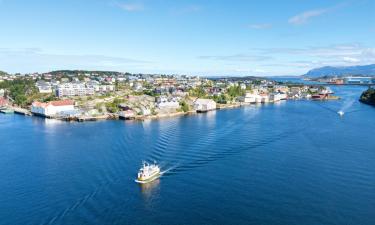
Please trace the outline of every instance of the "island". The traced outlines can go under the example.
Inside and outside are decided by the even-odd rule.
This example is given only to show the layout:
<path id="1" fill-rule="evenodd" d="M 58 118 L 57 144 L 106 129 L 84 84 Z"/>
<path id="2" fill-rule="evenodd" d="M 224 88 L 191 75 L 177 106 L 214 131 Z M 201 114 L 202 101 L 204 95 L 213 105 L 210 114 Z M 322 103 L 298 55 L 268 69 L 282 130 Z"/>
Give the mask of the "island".
<path id="1" fill-rule="evenodd" d="M 368 90 L 364 91 L 360 97 L 359 101 L 363 103 L 375 106 L 375 89 L 370 87 Z"/>
<path id="2" fill-rule="evenodd" d="M 234 108 L 252 104 L 270 104 L 288 100 L 332 100 L 339 99 L 333 93 L 328 86 L 320 85 L 308 85 L 300 83 L 279 82 L 269 78 L 259 77 L 227 77 L 215 78 L 181 75 L 149 74 L 136 74 L 107 71 L 62 70 L 45 73 L 17 74 L 8 74 L 4 72 L 0 76 L 0 113 L 16 113 L 26 115 L 40 116 L 68 121 L 90 121 L 106 119 L 134 119 L 138 120 L 153 119 L 206 112 L 214 110 Z"/>

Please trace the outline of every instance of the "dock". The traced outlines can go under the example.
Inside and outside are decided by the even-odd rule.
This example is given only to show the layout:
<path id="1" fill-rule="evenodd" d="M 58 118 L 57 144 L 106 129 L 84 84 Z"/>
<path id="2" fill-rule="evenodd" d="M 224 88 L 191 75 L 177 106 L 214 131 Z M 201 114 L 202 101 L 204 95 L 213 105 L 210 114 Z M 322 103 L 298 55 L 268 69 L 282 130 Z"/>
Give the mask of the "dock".
<path id="1" fill-rule="evenodd" d="M 31 116 L 32 114 L 30 110 L 29 112 L 29 110 L 17 107 L 13 107 L 12 110 L 13 108 L 14 113 L 22 115 Z"/>

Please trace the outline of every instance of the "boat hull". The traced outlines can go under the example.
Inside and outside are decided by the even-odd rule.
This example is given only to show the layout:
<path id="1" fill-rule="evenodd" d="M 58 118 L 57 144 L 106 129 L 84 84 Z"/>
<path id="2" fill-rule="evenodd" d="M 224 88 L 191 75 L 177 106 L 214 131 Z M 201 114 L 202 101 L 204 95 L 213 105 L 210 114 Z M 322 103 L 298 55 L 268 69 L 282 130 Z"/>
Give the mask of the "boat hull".
<path id="1" fill-rule="evenodd" d="M 160 177 L 161 175 L 161 173 L 159 172 L 157 173 L 156 173 L 148 178 L 143 180 L 139 179 L 136 179 L 135 182 L 140 183 L 142 184 L 151 182 Z"/>

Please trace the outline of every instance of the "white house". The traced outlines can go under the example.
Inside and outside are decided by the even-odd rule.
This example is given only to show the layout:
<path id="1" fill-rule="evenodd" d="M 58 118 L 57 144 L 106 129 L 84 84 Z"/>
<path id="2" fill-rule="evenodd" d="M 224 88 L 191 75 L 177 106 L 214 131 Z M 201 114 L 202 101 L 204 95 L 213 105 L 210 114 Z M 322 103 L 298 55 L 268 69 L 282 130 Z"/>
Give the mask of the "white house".
<path id="1" fill-rule="evenodd" d="M 136 115 L 134 111 L 130 109 L 129 110 L 121 111 L 119 113 L 119 118 L 122 119 L 131 119 L 135 117 Z"/>
<path id="2" fill-rule="evenodd" d="M 60 114 L 66 114 L 66 112 L 70 112 L 75 110 L 74 107 L 74 101 L 70 100 L 61 100 L 59 101 L 53 101 L 46 103 L 38 102 L 34 102 L 32 103 L 31 112 L 36 115 L 46 116 L 47 117 L 54 116 Z"/>
<path id="3" fill-rule="evenodd" d="M 287 95 L 284 93 L 276 92 L 278 93 L 274 93 L 270 94 L 269 99 L 272 102 L 276 102 L 278 101 L 287 99 Z"/>
<path id="4" fill-rule="evenodd" d="M 266 103 L 270 102 L 270 99 L 268 94 L 260 94 L 260 96 L 259 94 L 260 98 L 258 96 L 257 100 L 257 103 Z"/>
<path id="5" fill-rule="evenodd" d="M 52 93 L 52 86 L 50 82 L 41 81 L 37 81 L 36 84 L 35 84 L 39 91 L 39 93 Z"/>
<path id="6" fill-rule="evenodd" d="M 257 96 L 258 96 L 257 94 L 247 93 L 246 93 L 244 97 L 244 100 L 242 100 L 246 103 L 256 103 Z"/>
<path id="7" fill-rule="evenodd" d="M 216 102 L 211 99 L 201 99 L 199 98 L 194 101 L 194 109 L 198 112 L 204 112 L 217 109 L 216 108 Z"/>
<path id="8" fill-rule="evenodd" d="M 166 96 L 161 96 L 157 98 L 157 107 L 160 108 L 178 108 L 180 107 L 179 100 L 181 98 L 177 97 L 173 97 L 169 98 Z"/>

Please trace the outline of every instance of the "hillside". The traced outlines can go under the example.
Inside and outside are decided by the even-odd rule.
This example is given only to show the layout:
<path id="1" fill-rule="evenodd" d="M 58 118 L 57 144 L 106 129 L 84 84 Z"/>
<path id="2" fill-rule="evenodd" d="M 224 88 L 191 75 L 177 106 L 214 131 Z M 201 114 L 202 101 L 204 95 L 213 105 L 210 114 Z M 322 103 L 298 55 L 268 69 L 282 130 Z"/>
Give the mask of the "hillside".
<path id="1" fill-rule="evenodd" d="M 7 75 L 7 73 L 3 71 L 0 70 L 0 76 Z"/>
<path id="2" fill-rule="evenodd" d="M 329 66 L 313 69 L 309 71 L 304 75 L 311 78 L 318 77 L 327 76 L 331 76 L 356 75 L 360 75 L 375 76 L 375 64 L 371 64 L 369 65 L 358 66 L 340 67 L 333 67 Z"/>
<path id="3" fill-rule="evenodd" d="M 122 74 L 120 72 L 110 71 L 98 71 L 80 70 L 56 70 L 58 71 L 53 71 L 49 72 L 49 74 L 54 75 L 70 75 L 75 76 L 88 73 L 89 74 L 106 75 L 118 75 Z"/>

